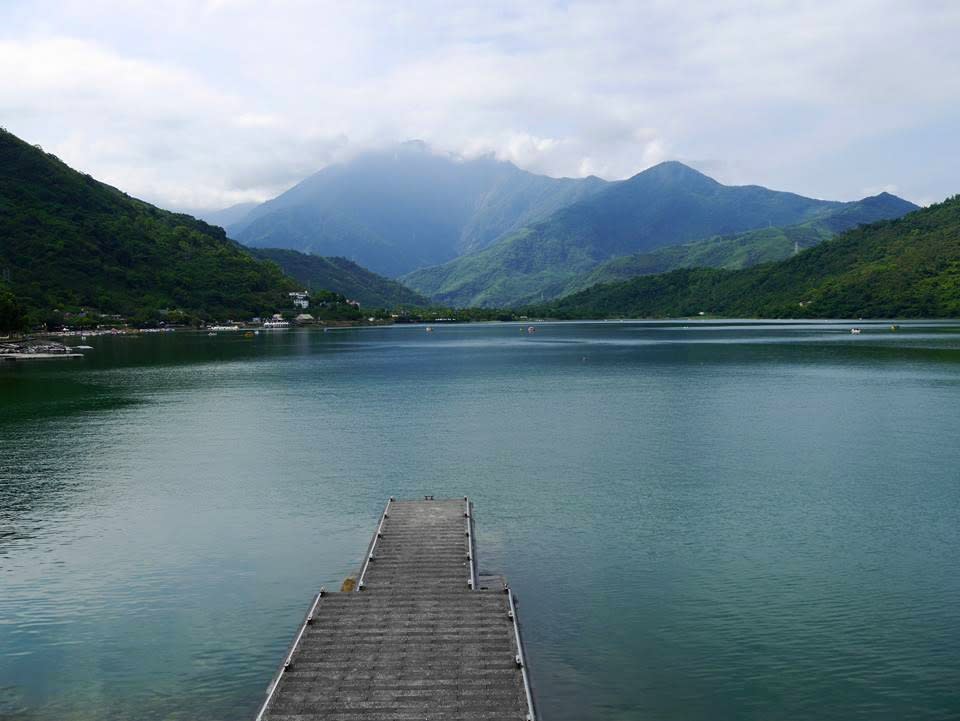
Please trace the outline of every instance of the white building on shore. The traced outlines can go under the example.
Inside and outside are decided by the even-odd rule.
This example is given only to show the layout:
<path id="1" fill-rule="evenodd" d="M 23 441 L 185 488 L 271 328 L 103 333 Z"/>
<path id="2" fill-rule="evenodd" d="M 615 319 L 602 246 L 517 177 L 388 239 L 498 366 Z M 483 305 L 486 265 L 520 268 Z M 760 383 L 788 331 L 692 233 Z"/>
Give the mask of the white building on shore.
<path id="1" fill-rule="evenodd" d="M 309 292 L 305 290 L 303 291 L 289 292 L 288 294 L 293 303 L 294 307 L 306 310 L 309 306 Z"/>

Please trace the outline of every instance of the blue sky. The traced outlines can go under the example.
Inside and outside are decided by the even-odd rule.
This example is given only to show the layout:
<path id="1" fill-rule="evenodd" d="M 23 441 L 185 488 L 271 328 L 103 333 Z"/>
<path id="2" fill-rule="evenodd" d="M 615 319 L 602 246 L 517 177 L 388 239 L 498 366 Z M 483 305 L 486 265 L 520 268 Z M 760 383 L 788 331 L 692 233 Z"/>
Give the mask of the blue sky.
<path id="1" fill-rule="evenodd" d="M 960 192 L 960 3 L 951 1 L 834 0 L 830 2 L 527 2 L 397 3 L 222 0 L 123 1 L 113 0 L 0 1 L 0 125 L 85 171 L 159 205 L 181 209 L 215 208 L 273 196 L 317 169 L 368 148 L 418 137 L 437 150 L 467 157 L 492 152 L 529 170 L 554 175 L 625 178 L 661 160 L 678 159 L 730 184 L 755 183 L 823 198 L 851 199 L 886 189 L 923 204 Z"/>

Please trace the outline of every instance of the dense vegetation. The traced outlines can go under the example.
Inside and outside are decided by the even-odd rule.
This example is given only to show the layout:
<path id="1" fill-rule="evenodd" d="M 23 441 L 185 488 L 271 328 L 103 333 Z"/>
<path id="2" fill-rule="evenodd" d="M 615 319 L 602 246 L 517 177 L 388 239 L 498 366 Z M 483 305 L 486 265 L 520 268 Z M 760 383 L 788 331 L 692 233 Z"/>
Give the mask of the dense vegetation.
<path id="1" fill-rule="evenodd" d="M 913 212 L 899 219 L 875 223 L 852 230 L 786 260 L 735 271 L 693 268 L 596 286 L 547 305 L 533 307 L 527 312 L 566 318 L 623 316 L 638 317 L 681 317 L 703 313 L 716 316 L 743 317 L 856 317 L 873 318 L 896 317 L 960 317 L 960 195 L 937 205 Z"/>
<path id="2" fill-rule="evenodd" d="M 483 308 L 454 308 L 435 306 L 426 308 L 415 308 L 407 309 L 397 315 L 392 316 L 396 322 L 465 322 L 514 321 L 523 317 L 511 309 Z"/>
<path id="3" fill-rule="evenodd" d="M 728 236 L 716 237 L 615 258 L 604 263 L 591 272 L 578 277 L 565 288 L 562 296 L 599 284 L 626 280 L 633 277 L 667 272 L 683 267 L 713 267 L 733 270 L 789 258 L 798 250 L 809 248 L 833 237 L 838 233 L 861 225 L 899 217 L 918 208 L 914 204 L 887 193 L 877 195 L 829 209 L 807 222 L 784 227 L 769 227 Z"/>
<path id="4" fill-rule="evenodd" d="M 23 329 L 26 323 L 25 312 L 10 289 L 0 283 L 0 333 L 7 333 L 19 331 Z"/>
<path id="5" fill-rule="evenodd" d="M 352 322 L 361 321 L 364 316 L 363 312 L 358 308 L 344 294 L 322 289 L 311 292 L 309 309 L 304 310 L 300 309 L 283 313 L 288 320 L 295 318 L 302 313 L 310 314 L 315 321 Z"/>
<path id="6" fill-rule="evenodd" d="M 378 273 L 393 277 L 417 268 L 442 263 L 463 253 L 479 250 L 503 235 L 592 193 L 605 185 L 601 179 L 555 179 L 528 173 L 511 164 L 486 157 L 466 161 L 433 153 L 421 143 L 412 142 L 378 151 L 364 153 L 348 162 L 330 165 L 278 197 L 251 210 L 243 218 L 226 226 L 230 236 L 250 246 L 292 249 L 317 255 L 347 257 Z"/>
<path id="7" fill-rule="evenodd" d="M 562 296 L 578 278 L 612 257 L 770 226 L 786 226 L 806 222 L 828 211 L 841 209 L 844 204 L 811 199 L 754 186 L 727 187 L 680 163 L 668 161 L 624 181 L 612 183 L 591 196 L 558 211 L 546 219 L 504 237 L 486 249 L 436 267 L 422 269 L 400 278 L 405 284 L 439 302 L 454 305 L 512 305 Z"/>
<path id="8" fill-rule="evenodd" d="M 188 216 L 161 210 L 69 168 L 58 159 L 0 129 L 0 271 L 34 323 L 42 320 L 51 309 L 78 311 L 83 308 L 141 318 L 158 317 L 175 308 L 188 315 L 222 319 L 271 313 L 289 304 L 286 292 L 296 287 L 275 265 L 254 259 L 219 229 Z"/>
<path id="9" fill-rule="evenodd" d="M 324 257 L 282 249 L 253 249 L 249 251 L 258 258 L 274 262 L 289 276 L 295 279 L 310 291 L 329 290 L 360 302 L 366 308 L 427 307 L 430 301 L 399 283 L 372 272 L 343 257 Z"/>

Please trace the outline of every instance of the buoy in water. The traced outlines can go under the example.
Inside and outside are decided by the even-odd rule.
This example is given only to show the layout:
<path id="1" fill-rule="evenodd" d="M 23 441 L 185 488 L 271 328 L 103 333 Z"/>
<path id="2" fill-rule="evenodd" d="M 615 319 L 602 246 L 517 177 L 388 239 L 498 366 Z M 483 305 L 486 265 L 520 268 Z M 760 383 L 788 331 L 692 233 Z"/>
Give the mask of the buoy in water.
<path id="1" fill-rule="evenodd" d="M 425 330 L 425 331 L 429 333 L 433 332 L 433 328 L 431 326 L 427 326 Z"/>

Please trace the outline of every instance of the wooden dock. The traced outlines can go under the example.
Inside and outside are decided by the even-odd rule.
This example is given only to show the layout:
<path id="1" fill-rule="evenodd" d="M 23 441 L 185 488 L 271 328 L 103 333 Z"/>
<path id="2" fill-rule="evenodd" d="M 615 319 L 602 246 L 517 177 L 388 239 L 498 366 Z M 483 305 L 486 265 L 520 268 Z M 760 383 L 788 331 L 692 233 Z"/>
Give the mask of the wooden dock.
<path id="1" fill-rule="evenodd" d="M 536 720 L 535 710 L 512 591 L 501 577 L 477 575 L 472 506 L 468 499 L 436 500 L 429 497 L 422 501 L 389 501 L 380 519 L 352 592 L 319 592 L 268 690 L 256 721 L 451 721 Z"/>

